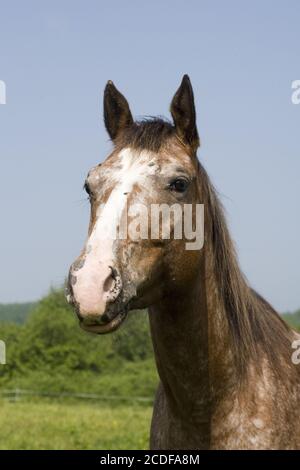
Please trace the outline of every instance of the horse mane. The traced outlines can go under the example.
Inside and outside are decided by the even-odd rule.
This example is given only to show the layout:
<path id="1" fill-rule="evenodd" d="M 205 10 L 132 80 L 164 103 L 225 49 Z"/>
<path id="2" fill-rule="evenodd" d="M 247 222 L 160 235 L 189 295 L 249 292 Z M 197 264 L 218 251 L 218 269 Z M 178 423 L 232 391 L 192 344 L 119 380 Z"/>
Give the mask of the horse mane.
<path id="1" fill-rule="evenodd" d="M 220 299 L 223 305 L 228 322 L 234 358 L 240 377 L 244 376 L 250 362 L 259 368 L 262 363 L 263 355 L 267 358 L 275 373 L 279 373 L 290 362 L 291 348 L 291 337 L 292 331 L 270 304 L 250 287 L 238 264 L 236 252 L 229 232 L 224 214 L 224 210 L 217 193 L 210 180 L 204 168 L 199 164 L 199 182 L 203 190 L 204 203 L 207 211 L 206 223 L 210 225 L 210 235 L 213 253 L 213 267 Z"/>
<path id="2" fill-rule="evenodd" d="M 122 133 L 118 138 L 116 142 L 117 147 L 123 148 L 129 146 L 132 148 L 137 149 L 148 150 L 154 152 L 158 152 L 164 144 L 165 145 L 167 140 L 176 135 L 175 128 L 172 123 L 163 118 L 151 116 L 135 122 Z"/>
<path id="3" fill-rule="evenodd" d="M 290 362 L 291 348 L 291 337 L 292 331 L 270 304 L 250 287 L 238 264 L 236 252 L 228 229 L 223 207 L 218 195 L 202 165 L 197 161 L 198 166 L 200 191 L 204 200 L 206 222 L 209 226 L 209 235 L 212 245 L 213 267 L 220 301 L 223 305 L 229 328 L 232 350 L 236 366 L 240 377 L 244 376 L 250 362 L 259 367 L 262 363 L 262 354 L 268 359 L 275 373 L 279 373 Z M 130 146 L 137 149 L 144 149 L 157 152 L 165 145 L 168 139 L 176 136 L 175 128 L 172 123 L 162 118 L 155 118 L 151 117 L 136 122 L 125 130 L 115 143 L 119 147 Z"/>

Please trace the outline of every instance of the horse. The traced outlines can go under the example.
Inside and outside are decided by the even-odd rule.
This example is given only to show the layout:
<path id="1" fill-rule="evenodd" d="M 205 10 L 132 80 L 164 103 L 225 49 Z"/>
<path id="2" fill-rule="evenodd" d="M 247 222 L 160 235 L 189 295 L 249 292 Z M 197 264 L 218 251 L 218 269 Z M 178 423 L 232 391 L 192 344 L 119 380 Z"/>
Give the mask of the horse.
<path id="1" fill-rule="evenodd" d="M 161 118 L 146 118 L 135 122 L 127 101 L 111 80 L 107 82 L 104 93 L 104 123 L 113 144 L 112 151 L 105 161 L 90 170 L 84 184 L 92 206 L 87 239 L 81 254 L 70 267 L 67 291 L 68 301 L 74 306 L 80 325 L 85 331 L 97 334 L 109 333 L 121 327 L 131 309 L 148 309 L 151 335 L 160 382 L 155 396 L 150 436 L 150 449 L 166 450 L 179 449 L 300 449 L 300 367 L 292 362 L 293 343 L 300 336 L 287 325 L 267 301 L 251 288 L 240 268 L 219 197 L 197 155 L 200 142 L 197 126 L 193 89 L 189 77 L 185 75 L 171 102 L 172 121 Z M 204 223 L 203 243 L 199 249 L 186 249 L 186 237 L 157 237 L 128 236 L 114 237 L 109 233 L 109 227 L 116 223 L 120 228 L 126 207 L 138 203 L 149 209 L 152 204 L 203 205 Z M 175 227 L 174 217 L 171 221 L 171 235 Z"/>

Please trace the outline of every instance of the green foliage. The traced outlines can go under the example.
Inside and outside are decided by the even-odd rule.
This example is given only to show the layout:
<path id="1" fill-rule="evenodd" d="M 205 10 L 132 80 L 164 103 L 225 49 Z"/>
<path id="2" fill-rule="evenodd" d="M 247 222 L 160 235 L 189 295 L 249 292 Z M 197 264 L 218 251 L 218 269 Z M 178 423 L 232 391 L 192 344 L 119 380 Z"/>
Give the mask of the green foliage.
<path id="1" fill-rule="evenodd" d="M 150 338 L 147 313 L 142 311 L 131 312 L 126 322 L 120 330 L 111 335 L 100 336 L 89 334 L 80 329 L 78 322 L 71 307 L 66 303 L 62 290 L 54 290 L 38 303 L 24 324 L 0 323 L 0 338 L 6 342 L 7 354 L 7 364 L 0 367 L 0 387 L 11 388 L 19 388 L 55 392 L 90 392 L 106 395 L 148 396 L 153 397 L 157 381 Z"/>
<path id="2" fill-rule="evenodd" d="M 152 346 L 149 331 L 148 315 L 146 311 L 138 311 L 136 312 L 131 312 L 124 327 L 118 330 L 116 334 L 112 336 L 113 342 L 113 349 L 116 354 L 129 361 L 133 361 L 144 360 L 152 356 Z"/>
<path id="3" fill-rule="evenodd" d="M 24 322 L 30 313 L 36 306 L 36 302 L 32 302 L 28 303 L 22 303 L 4 304 L 0 304 L 0 322 L 5 321 L 19 323 L 24 323 Z"/>
<path id="4" fill-rule="evenodd" d="M 86 333 L 80 329 L 72 308 L 67 304 L 62 290 L 54 290 L 37 304 L 24 324 L 1 322 L 0 327 L 0 338 L 6 342 L 7 356 L 7 364 L 0 366 L 0 387 L 29 389 L 47 392 L 89 392 L 104 395 L 131 396 L 143 396 L 153 398 L 157 382 L 157 377 L 153 357 L 147 314 L 141 311 L 131 312 L 127 320 L 120 330 L 110 335 L 98 336 Z M 295 327 L 300 328 L 300 310 L 294 314 L 287 314 L 283 317 Z"/>
<path id="5" fill-rule="evenodd" d="M 282 315 L 284 320 L 294 328 L 300 331 L 300 310 L 297 311 L 293 313 L 286 313 Z"/>

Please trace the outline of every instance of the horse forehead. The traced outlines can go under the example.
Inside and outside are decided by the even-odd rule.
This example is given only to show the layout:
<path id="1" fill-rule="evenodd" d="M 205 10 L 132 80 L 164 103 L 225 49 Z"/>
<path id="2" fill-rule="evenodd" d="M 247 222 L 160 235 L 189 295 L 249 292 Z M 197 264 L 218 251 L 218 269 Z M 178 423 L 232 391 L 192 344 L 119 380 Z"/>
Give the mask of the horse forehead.
<path id="1" fill-rule="evenodd" d="M 160 169 L 159 154 L 146 150 L 137 150 L 130 148 L 124 148 L 119 152 L 117 162 L 117 168 L 115 172 L 117 178 L 122 178 L 123 175 L 129 177 L 133 179 L 148 175 L 153 174 Z M 112 177 L 114 177 L 114 167 L 113 170 Z"/>
<path id="2" fill-rule="evenodd" d="M 125 181 L 130 184 L 145 180 L 147 176 L 158 174 L 163 174 L 170 173 L 173 169 L 177 168 L 180 163 L 185 166 L 190 162 L 190 157 L 186 154 L 177 155 L 174 153 L 161 152 L 157 153 L 149 150 L 140 150 L 127 147 L 114 154 L 113 157 L 105 161 L 102 166 L 98 166 L 91 169 L 88 176 L 89 180 L 96 182 L 100 179 L 104 178 L 108 184 L 120 183 Z"/>
<path id="3" fill-rule="evenodd" d="M 91 168 L 88 174 L 88 179 L 93 182 L 99 180 L 101 177 L 106 178 L 110 178 L 113 180 L 120 180 L 121 176 L 128 173 L 137 174 L 146 173 L 148 163 L 149 167 L 154 166 L 153 163 L 157 165 L 157 155 L 152 152 L 146 151 L 145 150 L 139 151 L 129 148 L 125 148 L 117 153 L 112 154 L 103 164 Z"/>

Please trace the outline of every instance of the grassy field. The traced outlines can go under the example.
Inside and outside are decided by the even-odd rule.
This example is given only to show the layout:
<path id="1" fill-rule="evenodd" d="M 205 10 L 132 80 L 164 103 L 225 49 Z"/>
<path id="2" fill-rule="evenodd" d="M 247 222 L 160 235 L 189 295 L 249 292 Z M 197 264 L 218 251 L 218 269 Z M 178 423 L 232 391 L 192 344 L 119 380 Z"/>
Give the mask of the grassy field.
<path id="1" fill-rule="evenodd" d="M 60 403 L 51 403 L 43 401 L 33 402 L 19 402 L 13 403 L 5 401 L 0 401 L 0 449 L 58 449 L 62 450 L 67 449 L 123 449 L 148 449 L 148 444 L 151 415 L 151 407 L 135 405 L 129 406 L 118 406 L 113 408 L 99 403 L 90 404 L 74 403 L 70 404 Z"/>

